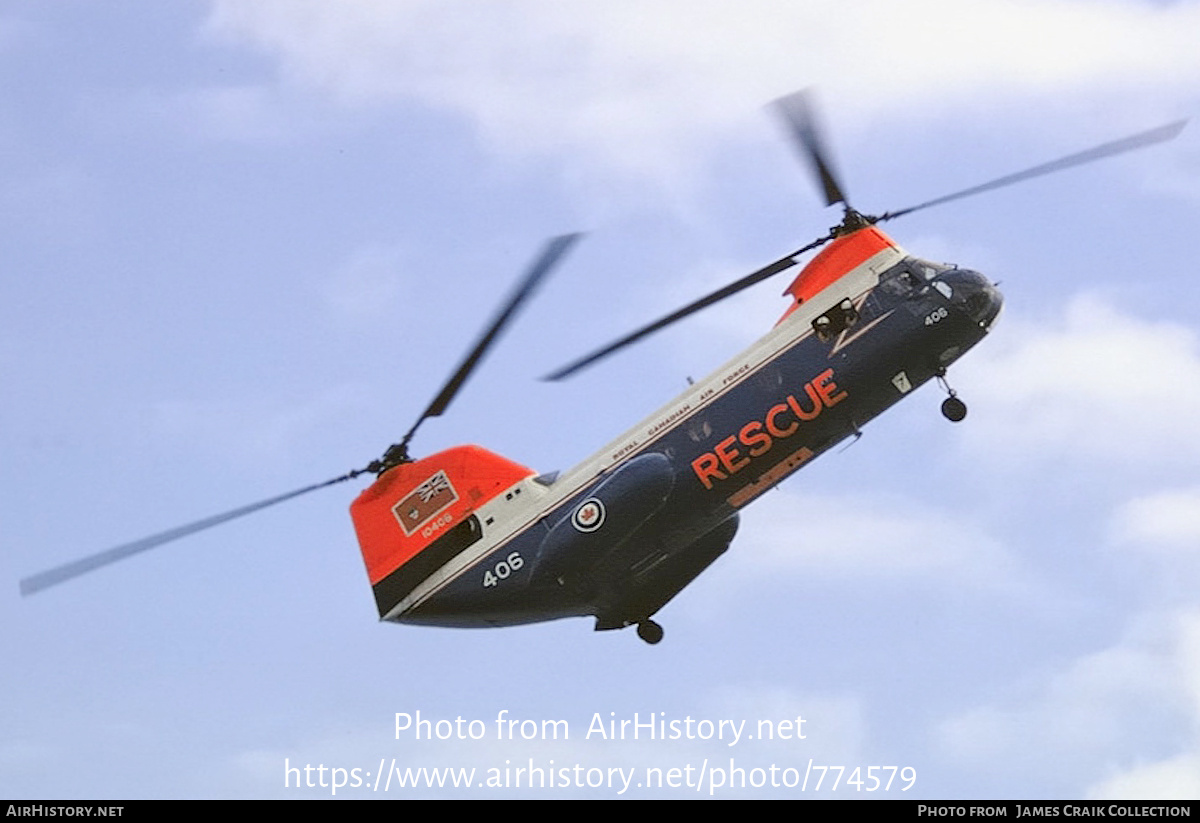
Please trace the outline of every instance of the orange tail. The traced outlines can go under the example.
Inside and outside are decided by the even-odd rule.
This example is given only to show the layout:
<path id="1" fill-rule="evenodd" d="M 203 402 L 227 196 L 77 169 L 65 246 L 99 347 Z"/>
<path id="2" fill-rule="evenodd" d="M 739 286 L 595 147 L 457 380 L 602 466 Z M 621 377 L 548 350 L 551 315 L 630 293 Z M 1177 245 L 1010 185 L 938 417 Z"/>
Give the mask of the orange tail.
<path id="1" fill-rule="evenodd" d="M 532 470 L 477 446 L 458 446 L 412 463 L 402 464 L 384 473 L 354 501 L 350 510 L 369 576 L 382 617 L 431 573 L 481 536 L 481 527 L 471 512 L 533 474 Z"/>

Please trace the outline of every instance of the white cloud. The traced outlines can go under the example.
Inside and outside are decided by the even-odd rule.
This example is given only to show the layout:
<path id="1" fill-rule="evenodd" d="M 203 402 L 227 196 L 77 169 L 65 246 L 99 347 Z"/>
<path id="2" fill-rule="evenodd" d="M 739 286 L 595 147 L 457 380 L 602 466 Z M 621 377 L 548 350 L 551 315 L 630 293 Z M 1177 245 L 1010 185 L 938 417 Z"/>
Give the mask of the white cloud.
<path id="1" fill-rule="evenodd" d="M 942 729 L 942 741 L 952 755 L 985 761 L 1016 753 L 1044 752 L 1047 756 L 1064 754 L 1079 750 L 1111 750 L 1120 748 L 1137 705 L 1148 700 L 1160 705 L 1169 697 L 1170 674 L 1163 660 L 1145 650 L 1115 647 L 1077 660 L 1065 670 L 1051 676 L 1038 696 L 1026 704 L 1007 707 L 987 706 L 966 713 L 947 722 Z"/>
<path id="2" fill-rule="evenodd" d="M 781 489 L 767 492 L 743 512 L 742 528 L 736 540 L 739 556 L 747 558 L 754 573 L 796 568 L 825 576 L 884 576 L 938 572 L 958 579 L 984 581 L 991 586 L 1013 584 L 1017 570 L 1001 544 L 975 525 L 912 499 L 894 495 L 868 495 L 801 494 Z"/>
<path id="3" fill-rule="evenodd" d="M 443 1 L 310 3 L 216 0 L 207 30 L 216 38 L 251 43 L 278 58 L 283 76 L 291 83 L 315 87 L 351 104 L 405 98 L 470 117 L 491 145 L 507 153 L 553 153 L 569 145 L 620 171 L 661 175 L 722 131 L 749 133 L 745 123 L 764 101 L 813 84 L 838 97 L 842 111 L 916 114 L 933 102 L 955 105 L 1049 89 L 1065 93 L 1096 85 L 1127 100 L 1110 108 L 1139 122 L 1165 98 L 1188 93 L 1200 76 L 1200 55 L 1194 47 L 1194 32 L 1200 29 L 1200 5 L 1180 3 L 1156 9 L 1139 3 L 1089 3 L 1076 0 L 1030 3 L 1001 0 L 925 0 L 904 4 L 867 0 L 849 6 L 829 0 L 800 4 L 771 0 L 733 4 L 718 2 L 534 2 L 530 0 L 485 4 Z"/>
<path id="4" fill-rule="evenodd" d="M 1094 296 L 1083 295 L 1071 300 L 1062 317 L 1035 324 L 1008 319 L 993 341 L 972 355 L 972 365 L 956 378 L 955 387 L 973 402 L 971 425 L 962 431 L 969 448 L 1001 464 L 1082 459 L 1104 463 L 1168 465 L 1194 465 L 1200 454 L 1200 351 L 1195 330 L 1175 323 L 1150 321 L 1130 316 Z"/>
<path id="5" fill-rule="evenodd" d="M 1052 779 L 1060 790 L 1078 791 L 1099 772 L 1110 774 L 1085 792 L 1092 797 L 1194 796 L 1195 778 L 1182 779 L 1182 768 L 1200 756 L 1200 613 L 1189 611 L 1146 619 L 1118 645 L 1078 658 L 1056 672 L 1024 684 L 1016 695 L 945 720 L 936 737 L 946 756 L 966 767 L 992 768 L 996 762 L 1009 762 L 1017 774 L 1024 772 L 1026 783 Z"/>
<path id="6" fill-rule="evenodd" d="M 1177 550 L 1200 557 L 1200 487 L 1188 489 L 1165 491 L 1136 498 L 1123 505 L 1114 515 L 1113 534 L 1116 541 L 1161 550 Z"/>
<path id="7" fill-rule="evenodd" d="M 1200 753 L 1192 752 L 1177 757 L 1133 768 L 1107 779 L 1088 790 L 1087 797 L 1095 799 L 1151 800 L 1190 799 L 1200 798 Z"/>
<path id="8" fill-rule="evenodd" d="M 1194 799 L 1200 796 L 1200 613 L 1193 612 L 1179 616 L 1176 627 L 1178 633 L 1173 662 L 1179 673 L 1179 690 L 1191 709 L 1181 730 L 1190 738 L 1185 750 L 1177 755 L 1154 762 L 1139 763 L 1102 781 L 1088 791 L 1088 796 L 1105 798 Z"/>

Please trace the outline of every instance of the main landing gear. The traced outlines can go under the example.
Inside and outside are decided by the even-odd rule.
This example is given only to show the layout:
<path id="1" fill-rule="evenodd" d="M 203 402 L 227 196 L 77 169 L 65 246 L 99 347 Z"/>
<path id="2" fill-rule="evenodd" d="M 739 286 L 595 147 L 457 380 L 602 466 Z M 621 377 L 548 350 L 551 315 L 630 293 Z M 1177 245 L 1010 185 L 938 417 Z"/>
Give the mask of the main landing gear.
<path id="1" fill-rule="evenodd" d="M 649 619 L 641 620 L 637 625 L 637 635 L 645 642 L 652 645 L 659 643 L 662 639 L 664 635 L 664 631 L 662 627 L 654 621 Z"/>
<path id="2" fill-rule="evenodd" d="M 950 396 L 942 403 L 941 408 L 942 414 L 949 420 L 953 422 L 960 422 L 967 416 L 967 408 L 965 403 L 952 392 Z"/>
<path id="3" fill-rule="evenodd" d="M 944 417 L 953 422 L 961 422 L 967 416 L 967 406 L 957 395 L 955 391 L 948 384 L 945 378 L 945 370 L 941 369 L 937 376 L 938 383 L 948 392 L 948 396 L 941 405 L 941 411 Z"/>

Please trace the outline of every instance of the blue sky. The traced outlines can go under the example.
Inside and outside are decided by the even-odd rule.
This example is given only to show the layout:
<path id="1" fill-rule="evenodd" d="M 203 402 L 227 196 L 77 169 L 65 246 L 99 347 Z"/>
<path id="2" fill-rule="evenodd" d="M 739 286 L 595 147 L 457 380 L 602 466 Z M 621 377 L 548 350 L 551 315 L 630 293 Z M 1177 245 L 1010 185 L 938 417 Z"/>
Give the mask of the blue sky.
<path id="1" fill-rule="evenodd" d="M 833 222 L 765 103 L 796 88 L 816 87 L 844 185 L 862 211 L 892 210 L 1193 113 L 1200 102 L 1200 4 L 962 1 L 827 3 L 297 3 L 239 2 L 9 3 L 0 11 L 0 185 L 1 567 L 12 584 L 1 606 L 0 797 L 324 797 L 332 790 L 284 788 L 284 762 L 377 772 L 379 764 L 495 769 L 524 764 L 634 769 L 694 766 L 913 766 L 918 780 L 904 798 L 1200 796 L 1200 302 L 1192 245 L 1200 206 L 1200 141 L 1195 122 L 1174 143 L 898 220 L 887 231 L 911 253 L 979 269 L 1000 282 L 1008 302 L 994 333 L 950 372 L 971 413 L 959 427 L 942 420 L 932 386 L 869 425 L 854 447 L 824 457 L 749 508 L 732 550 L 659 614 L 667 637 L 657 648 L 581 619 L 489 632 L 380 625 L 346 511 L 359 486 L 344 484 L 22 601 L 17 579 L 76 556 L 363 466 L 409 428 L 545 237 L 576 229 L 590 232 L 444 416 L 421 427 L 418 454 L 473 441 L 540 470 L 568 468 L 770 328 L 784 308 L 782 278 L 717 307 L 561 385 L 536 378 L 574 356 L 823 234 Z M 631 719 L 635 712 L 681 719 L 806 719 L 804 741 L 603 741 L 584 738 L 593 714 Z M 395 740 L 396 712 L 488 722 L 487 740 Z M 567 719 L 570 741 L 495 741 L 499 711 L 520 719 Z M 768 785 L 715 796 L 805 796 Z M 608 786 L 533 793 L 615 797 Z M 685 796 L 695 790 L 633 788 L 625 796 Z M 413 794 L 517 797 L 516 789 Z M 337 796 L 408 797 L 358 788 Z"/>

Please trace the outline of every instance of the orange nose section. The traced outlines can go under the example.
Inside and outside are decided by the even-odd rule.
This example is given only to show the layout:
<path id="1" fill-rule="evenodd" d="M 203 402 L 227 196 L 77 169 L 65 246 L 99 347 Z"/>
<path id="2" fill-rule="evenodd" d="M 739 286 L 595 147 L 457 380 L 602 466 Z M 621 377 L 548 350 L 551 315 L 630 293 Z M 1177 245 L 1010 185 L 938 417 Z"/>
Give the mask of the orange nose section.
<path id="1" fill-rule="evenodd" d="M 896 245 L 888 236 L 874 226 L 867 226 L 850 234 L 838 237 L 825 246 L 817 256 L 805 266 L 783 294 L 792 296 L 793 300 L 779 322 L 783 321 L 797 308 L 844 275 L 865 262 L 879 252 Z"/>

